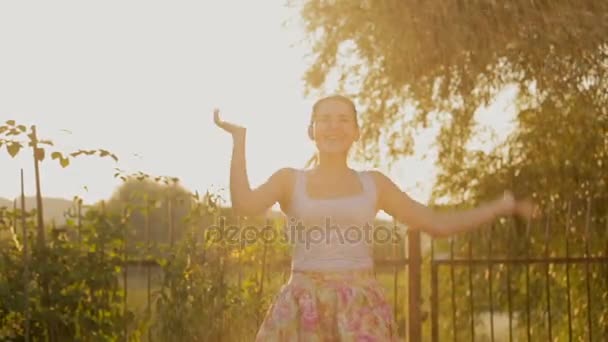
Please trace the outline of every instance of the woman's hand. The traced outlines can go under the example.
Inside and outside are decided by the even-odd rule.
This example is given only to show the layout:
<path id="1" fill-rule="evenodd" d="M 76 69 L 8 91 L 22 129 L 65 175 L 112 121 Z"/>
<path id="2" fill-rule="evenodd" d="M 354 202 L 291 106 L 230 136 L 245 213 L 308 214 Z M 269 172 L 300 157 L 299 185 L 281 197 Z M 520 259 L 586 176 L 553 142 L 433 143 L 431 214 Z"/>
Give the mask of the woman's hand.
<path id="1" fill-rule="evenodd" d="M 525 220 L 529 220 L 539 218 L 541 214 L 539 207 L 533 203 L 530 199 L 516 200 L 513 195 L 510 191 L 505 191 L 505 192 L 501 200 L 501 207 L 503 208 L 504 212 L 510 215 L 516 215 L 520 217 Z"/>
<path id="2" fill-rule="evenodd" d="M 232 135 L 234 137 L 232 138 L 240 137 L 244 137 L 246 132 L 246 128 L 243 127 L 232 123 L 221 120 L 219 114 L 219 109 L 215 109 L 214 112 L 214 121 L 216 125 Z"/>

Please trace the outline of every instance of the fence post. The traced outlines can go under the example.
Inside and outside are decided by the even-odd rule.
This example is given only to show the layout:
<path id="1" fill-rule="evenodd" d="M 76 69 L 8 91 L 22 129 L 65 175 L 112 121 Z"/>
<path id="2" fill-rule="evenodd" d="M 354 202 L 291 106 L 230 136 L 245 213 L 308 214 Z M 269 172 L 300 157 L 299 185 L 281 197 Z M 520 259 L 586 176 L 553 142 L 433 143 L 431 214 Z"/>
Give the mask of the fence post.
<path id="1" fill-rule="evenodd" d="M 398 263 L 399 257 L 399 251 L 398 249 L 399 245 L 395 242 L 395 238 L 397 235 L 397 221 L 393 219 L 393 237 L 391 238 L 392 246 L 392 257 L 394 261 L 393 274 L 393 303 L 394 309 L 393 313 L 395 320 L 397 320 L 398 308 L 398 285 L 399 267 Z"/>
<path id="2" fill-rule="evenodd" d="M 41 189 L 40 175 L 38 155 L 38 139 L 36 131 L 36 127 L 35 125 L 31 127 L 32 132 L 31 135 L 31 142 L 33 151 L 34 161 L 36 195 L 37 215 L 37 244 L 43 260 L 46 258 L 46 249 L 44 225 L 43 212 L 43 205 Z M 50 298 L 48 280 L 46 275 L 42 275 L 40 280 L 42 291 L 41 305 L 46 308 L 49 306 Z M 54 330 L 50 329 L 47 322 L 45 322 L 46 337 L 51 341 L 55 341 Z"/>
<path id="3" fill-rule="evenodd" d="M 42 198 L 40 181 L 39 162 L 37 157 L 37 153 L 38 146 L 37 144 L 38 140 L 35 126 L 32 126 L 32 145 L 34 152 L 34 159 L 35 181 L 36 192 L 37 214 L 38 238 L 38 247 L 42 249 L 45 245 L 45 234 L 44 230 L 43 209 L 43 205 Z"/>
<path id="4" fill-rule="evenodd" d="M 151 241 L 150 234 L 151 236 L 150 227 L 150 217 L 151 205 L 150 200 L 145 196 L 145 211 L 144 216 L 145 222 L 146 244 L 146 254 L 144 258 L 146 267 L 146 276 L 147 286 L 146 291 L 147 297 L 147 305 L 146 309 L 147 319 L 151 319 L 151 276 L 150 265 L 149 261 L 151 248 L 150 241 Z M 148 341 L 152 341 L 151 329 L 149 325 L 147 331 L 148 337 Z"/>
<path id="5" fill-rule="evenodd" d="M 439 309 L 439 303 L 438 296 L 439 298 L 438 279 L 438 264 L 434 261 L 436 260 L 435 253 L 435 242 L 433 237 L 430 244 L 431 250 L 430 254 L 431 256 L 431 304 L 431 341 L 436 342 L 440 339 L 438 335 L 439 331 L 438 323 Z"/>
<path id="6" fill-rule="evenodd" d="M 413 230 L 408 232 L 408 255 L 409 263 L 408 267 L 409 299 L 408 318 L 409 316 L 409 341 L 421 341 L 421 268 L 421 242 L 420 231 Z"/>
<path id="7" fill-rule="evenodd" d="M 28 243 L 27 230 L 25 201 L 24 188 L 24 177 L 23 170 L 22 168 L 20 173 L 21 177 L 21 199 L 20 207 L 21 205 L 21 210 L 20 214 L 23 238 L 23 247 L 24 269 L 23 278 L 24 276 L 24 286 L 25 308 L 25 341 L 28 342 L 30 341 L 30 318 L 29 295 L 29 264 Z M 14 212 L 16 213 L 16 209 Z"/>

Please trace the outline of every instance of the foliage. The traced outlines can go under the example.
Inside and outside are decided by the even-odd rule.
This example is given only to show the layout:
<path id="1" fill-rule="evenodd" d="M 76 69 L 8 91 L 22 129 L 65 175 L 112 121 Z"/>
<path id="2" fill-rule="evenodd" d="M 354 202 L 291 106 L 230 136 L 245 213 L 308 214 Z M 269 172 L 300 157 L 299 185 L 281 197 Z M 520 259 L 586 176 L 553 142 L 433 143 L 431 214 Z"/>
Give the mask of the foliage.
<path id="1" fill-rule="evenodd" d="M 26 144 L 33 149 L 32 155 L 39 161 L 43 161 L 47 154 L 46 149 L 40 145 L 46 145 L 50 147 L 54 146 L 53 140 L 41 139 L 37 136 L 36 128 L 34 125 L 30 126 L 29 131 L 26 125 L 18 123 L 14 120 L 7 120 L 4 125 L 0 125 L 0 147 L 5 145 L 8 154 L 14 158 L 22 149 Z M 84 155 L 90 156 L 97 155 L 101 158 L 108 157 L 117 162 L 119 157 L 109 151 L 104 149 L 90 150 L 84 150 L 80 149 L 73 152 L 67 152 L 55 150 L 50 153 L 52 160 L 58 160 L 59 164 L 64 168 L 70 165 L 70 157 L 75 158 Z M 18 139 L 26 134 L 27 140 Z"/>
<path id="2" fill-rule="evenodd" d="M 0 295 L 3 299 L 0 309 L 0 330 L 4 339 L 17 340 L 23 337 L 26 318 L 29 314 L 30 335 L 53 340 L 110 340 L 123 339 L 125 330 L 129 325 L 134 323 L 132 314 L 122 307 L 124 293 L 118 281 L 123 261 L 123 233 L 125 228 L 121 219 L 96 210 L 89 210 L 82 219 L 80 229 L 81 242 L 68 240 L 65 229 L 55 229 L 43 251 L 38 246 L 33 244 L 34 238 L 32 233 L 34 212 L 24 213 L 27 217 L 27 237 L 31 252 L 24 255 L 23 236 L 15 233 L 13 244 L 0 250 L 1 263 L 0 268 Z M 2 218 L 1 231 L 14 230 L 13 219 L 21 220 L 21 213 L 8 211 L 1 210 Z M 43 296 L 42 279 L 48 279 L 48 296 Z M 75 229 L 73 220 L 69 220 L 68 229 Z"/>
<path id="3" fill-rule="evenodd" d="M 142 243 L 149 240 L 156 244 L 169 245 L 180 239 L 185 228 L 185 219 L 188 215 L 194 202 L 194 196 L 180 185 L 178 178 L 160 177 L 152 177 L 139 171 L 139 174 L 126 176 L 120 174 L 123 183 L 116 189 L 110 199 L 104 203 L 108 211 L 118 213 L 127 208 L 131 211 L 130 223 L 132 227 L 130 240 Z M 129 249 L 133 249 L 135 245 L 129 243 Z"/>
<path id="4" fill-rule="evenodd" d="M 608 48 L 608 3 L 591 0 L 578 1 L 511 1 L 507 2 L 417 1 L 389 1 L 307 0 L 299 7 L 304 26 L 312 43 L 313 60 L 305 76 L 309 90 L 321 88 L 326 83 L 331 71 L 338 71 L 340 89 L 354 81 L 358 88 L 353 95 L 365 107 L 361 119 L 363 145 L 358 152 L 360 158 L 378 162 L 380 142 L 387 142 L 390 158 L 395 159 L 413 152 L 412 135 L 416 129 L 438 121 L 442 126 L 437 142 L 439 147 L 439 165 L 456 167 L 464 158 L 464 148 L 474 130 L 474 114 L 480 106 L 486 104 L 507 85 L 516 84 L 522 98 L 531 95 L 536 99 L 553 98 L 561 101 L 585 89 L 589 98 L 587 104 L 606 113 L 606 91 Z M 414 109 L 413 115 L 408 114 L 407 109 Z"/>

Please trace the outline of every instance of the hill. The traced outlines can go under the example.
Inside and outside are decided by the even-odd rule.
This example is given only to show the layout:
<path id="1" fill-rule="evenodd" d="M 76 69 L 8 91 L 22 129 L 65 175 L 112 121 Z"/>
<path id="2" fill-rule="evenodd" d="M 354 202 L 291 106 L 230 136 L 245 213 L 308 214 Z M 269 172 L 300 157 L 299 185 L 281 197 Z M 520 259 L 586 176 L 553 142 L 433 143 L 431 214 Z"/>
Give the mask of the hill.
<path id="1" fill-rule="evenodd" d="M 45 222 L 54 222 L 58 225 L 61 225 L 65 223 L 64 213 L 70 208 L 72 207 L 72 202 L 73 201 L 61 198 L 43 198 L 43 210 Z M 28 211 L 37 207 L 36 201 L 36 197 L 25 197 L 25 207 Z M 5 198 L 0 198 L 0 207 L 4 207 L 13 208 L 13 201 Z M 20 200 L 18 200 L 16 205 L 20 206 Z"/>

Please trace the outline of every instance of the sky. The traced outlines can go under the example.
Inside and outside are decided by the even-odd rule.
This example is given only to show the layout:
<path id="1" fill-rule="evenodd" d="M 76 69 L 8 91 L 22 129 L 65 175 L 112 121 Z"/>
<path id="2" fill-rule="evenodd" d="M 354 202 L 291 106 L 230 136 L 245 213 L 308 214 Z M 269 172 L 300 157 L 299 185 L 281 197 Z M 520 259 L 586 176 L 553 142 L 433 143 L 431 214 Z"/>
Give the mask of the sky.
<path id="1" fill-rule="evenodd" d="M 40 138 L 53 140 L 58 150 L 70 152 L 80 149 L 107 149 L 120 157 L 117 163 L 107 158 L 85 157 L 73 159 L 70 166 L 64 169 L 48 158 L 40 165 L 43 196 L 70 198 L 78 195 L 88 203 L 109 198 L 121 181 L 113 176 L 117 167 L 129 173 L 140 171 L 150 174 L 178 177 L 186 188 L 203 192 L 208 189 L 227 196 L 232 138 L 213 124 L 212 108 L 219 107 L 223 118 L 247 127 L 247 167 L 251 186 L 258 186 L 280 167 L 301 167 L 314 151 L 314 144 L 305 136 L 308 117 L 314 98 L 305 97 L 302 76 L 310 62 L 308 46 L 298 43 L 304 38 L 296 11 L 285 6 L 283 1 L 149 1 L 76 1 L 30 2 L 0 1 L 0 122 L 12 119 L 28 126 L 36 124 Z M 434 175 L 432 142 L 436 129 L 432 128 L 416 137 L 417 155 L 401 160 L 392 171 L 382 169 L 404 190 L 422 203 L 428 198 Z M 3 146 L 0 155 L 0 197 L 14 198 L 20 194 L 19 169 L 24 168 L 26 196 L 35 194 L 32 156 L 23 152 L 11 159 Z M 489 113 L 508 111 L 508 97 L 495 106 Z M 421 154 L 430 151 L 431 158 L 423 159 Z"/>

